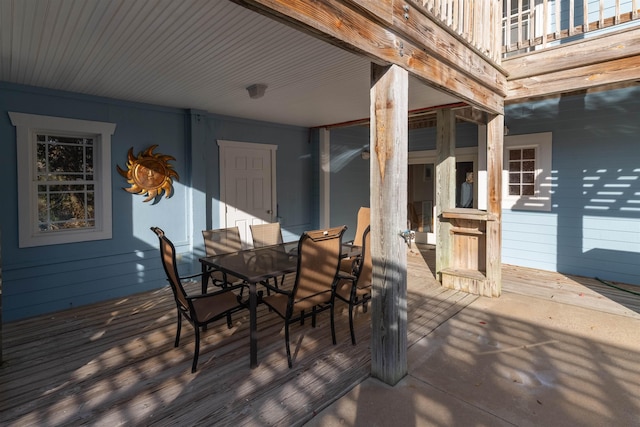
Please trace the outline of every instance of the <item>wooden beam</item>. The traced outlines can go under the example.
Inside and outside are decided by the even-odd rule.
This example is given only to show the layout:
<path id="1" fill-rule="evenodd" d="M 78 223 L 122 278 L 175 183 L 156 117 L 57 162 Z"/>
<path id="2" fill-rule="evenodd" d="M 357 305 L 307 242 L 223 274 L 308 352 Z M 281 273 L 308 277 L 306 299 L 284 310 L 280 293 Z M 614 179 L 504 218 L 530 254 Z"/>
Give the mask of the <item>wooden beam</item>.
<path id="1" fill-rule="evenodd" d="M 564 44 L 556 47 L 551 47 L 544 50 L 531 52 L 523 55 L 503 60 L 502 65 L 508 73 L 508 81 L 512 81 L 565 70 L 570 70 L 581 67 L 598 64 L 627 57 L 640 57 L 640 28 L 636 27 L 635 29 L 628 30 L 582 40 L 578 42 Z"/>
<path id="2" fill-rule="evenodd" d="M 479 125 L 487 125 L 487 113 L 484 112 L 473 107 L 466 107 L 455 110 L 456 119 L 462 120 Z"/>
<path id="3" fill-rule="evenodd" d="M 640 80 L 640 55 L 597 64 L 551 73 L 514 80 L 509 82 L 509 94 L 506 101 L 511 102 L 542 96 L 565 93 L 595 88 L 601 86 L 613 85 Z"/>
<path id="4" fill-rule="evenodd" d="M 491 61 L 475 47 L 467 42 L 464 37 L 458 34 L 435 17 L 424 7 L 418 2 L 409 0 L 397 2 L 391 2 L 392 10 L 385 8 L 382 12 L 379 7 L 370 9 L 370 13 L 373 14 L 400 35 L 425 49 L 427 53 L 457 69 L 465 71 L 468 76 L 476 81 L 481 85 L 488 88 L 501 95 L 506 95 L 506 72 L 496 64 Z M 361 0 L 350 0 L 357 4 L 365 3 L 369 5 L 376 2 Z"/>
<path id="5" fill-rule="evenodd" d="M 511 103 L 533 98 L 617 85 L 636 81 L 640 81 L 640 27 L 584 40 L 504 60 L 503 65 L 509 73 L 507 101 Z"/>
<path id="6" fill-rule="evenodd" d="M 404 13 L 397 17 L 398 9 L 393 9 L 393 18 L 389 21 L 388 7 L 393 4 L 388 0 L 371 7 L 364 7 L 364 2 L 357 0 L 327 0 L 320 2 L 309 0 L 234 0 L 235 2 L 290 25 L 300 30 L 347 50 L 368 56 L 374 62 L 387 65 L 394 64 L 411 71 L 413 75 L 433 87 L 465 101 L 483 110 L 499 114 L 503 113 L 505 86 L 506 78 L 493 67 L 481 67 L 464 59 L 469 58 L 483 57 L 465 43 L 455 40 L 442 31 L 439 24 L 426 18 L 416 10 L 410 20 L 416 27 L 412 31 L 404 21 Z M 435 31 L 437 35 L 430 41 L 424 38 Z M 445 62 L 444 58 L 457 58 L 459 62 Z M 486 79 L 481 78 L 483 72 L 495 77 Z M 401 35 L 398 28 L 403 28 L 407 31 Z M 447 37 L 444 41 L 438 37 Z"/>
<path id="7" fill-rule="evenodd" d="M 399 233 L 406 229 L 407 207 L 408 139 L 408 72 L 396 65 L 384 67 L 372 63 L 371 76 L 371 156 L 370 160 L 371 252 L 373 263 L 371 360 L 371 374 L 387 384 L 394 385 L 407 374 L 407 245 Z"/>

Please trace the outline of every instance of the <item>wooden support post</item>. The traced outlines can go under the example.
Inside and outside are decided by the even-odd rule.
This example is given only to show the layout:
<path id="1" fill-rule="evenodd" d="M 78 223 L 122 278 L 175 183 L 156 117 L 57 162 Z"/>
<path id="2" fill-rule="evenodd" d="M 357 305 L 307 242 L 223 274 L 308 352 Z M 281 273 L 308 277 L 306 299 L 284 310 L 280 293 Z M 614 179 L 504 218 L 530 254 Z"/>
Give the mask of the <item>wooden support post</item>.
<path id="1" fill-rule="evenodd" d="M 486 194 L 486 210 L 462 208 L 455 208 L 455 117 L 447 110 L 439 110 L 437 129 L 436 201 L 438 208 L 436 267 L 437 277 L 445 287 L 484 296 L 496 297 L 501 295 L 501 205 L 502 191 L 503 129 L 504 119 L 501 114 L 488 118 L 487 126 L 480 126 L 486 133 L 486 167 L 487 171 Z M 479 190 L 478 194 L 485 193 Z"/>
<path id="2" fill-rule="evenodd" d="M 387 384 L 394 385 L 407 374 L 407 244 L 400 234 L 407 228 L 408 118 L 408 72 L 395 65 L 384 67 L 372 63 L 371 74 L 371 160 L 370 177 L 371 193 L 371 254 L 373 262 L 371 361 L 371 374 Z"/>
<path id="3" fill-rule="evenodd" d="M 436 178 L 436 216 L 437 232 L 436 273 L 438 280 L 442 280 L 440 273 L 444 269 L 451 266 L 453 254 L 451 228 L 451 223 L 442 219 L 442 212 L 455 207 L 455 200 L 456 190 L 455 186 L 456 180 L 455 137 L 455 112 L 450 109 L 439 109 L 437 113 L 437 132 L 436 137 L 437 141 Z"/>
<path id="4" fill-rule="evenodd" d="M 486 267 L 487 287 L 481 295 L 496 297 L 501 296 L 501 244 L 502 182 L 503 154 L 504 126 L 504 115 L 496 115 L 488 121 L 487 128 L 487 174 L 488 178 L 487 187 L 488 198 L 487 211 L 492 220 L 487 222 L 486 231 Z"/>

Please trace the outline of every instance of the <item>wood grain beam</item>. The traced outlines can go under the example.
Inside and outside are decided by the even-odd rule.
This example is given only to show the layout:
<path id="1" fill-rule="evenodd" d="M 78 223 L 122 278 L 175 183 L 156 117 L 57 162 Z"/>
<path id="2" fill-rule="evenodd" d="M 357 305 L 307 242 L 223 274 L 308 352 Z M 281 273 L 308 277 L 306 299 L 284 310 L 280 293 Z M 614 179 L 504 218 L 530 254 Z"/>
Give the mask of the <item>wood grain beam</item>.
<path id="1" fill-rule="evenodd" d="M 407 208 L 408 152 L 408 72 L 397 66 L 380 66 L 372 63 L 371 75 L 370 108 L 371 157 L 370 161 L 371 251 L 373 270 L 371 310 L 372 323 L 371 336 L 371 374 L 387 384 L 393 385 L 406 375 L 408 367 L 407 356 L 407 245 L 399 233 L 406 229 Z"/>
<path id="2" fill-rule="evenodd" d="M 640 55 L 640 28 L 618 32 L 549 48 L 502 60 L 502 65 L 508 73 L 508 81 L 516 80 L 534 76 L 596 64 L 618 59 Z"/>
<path id="3" fill-rule="evenodd" d="M 487 175 L 488 179 L 487 186 L 487 211 L 492 219 L 486 223 L 486 287 L 480 295 L 496 297 L 501 296 L 502 286 L 501 259 L 502 237 L 502 176 L 504 148 L 504 115 L 498 115 L 493 117 L 488 121 L 486 129 L 487 133 Z"/>
<path id="4" fill-rule="evenodd" d="M 464 70 L 469 77 L 481 85 L 490 89 L 500 95 L 506 95 L 506 71 L 497 64 L 491 61 L 476 48 L 468 43 L 463 37 L 442 23 L 428 12 L 425 7 L 414 5 L 415 1 L 409 0 L 392 2 L 394 6 L 392 27 L 399 33 L 419 44 L 423 45 L 427 52 L 447 64 L 460 70 Z"/>
<path id="5" fill-rule="evenodd" d="M 456 119 L 462 120 L 479 125 L 486 125 L 488 121 L 488 115 L 483 111 L 477 109 L 473 107 L 466 107 L 464 108 L 456 109 L 455 112 Z"/>
<path id="6" fill-rule="evenodd" d="M 538 97 L 572 92 L 633 81 L 640 80 L 640 55 L 611 61 L 555 72 L 509 81 L 509 94 L 506 101 L 513 102 Z"/>
<path id="7" fill-rule="evenodd" d="M 533 98 L 617 85 L 640 80 L 640 28 L 635 28 L 543 50 L 504 60 L 503 65 L 509 74 L 507 102 L 515 102 Z"/>
<path id="8" fill-rule="evenodd" d="M 447 93 L 483 110 L 499 114 L 503 113 L 506 78 L 493 67 L 481 64 L 485 58 L 441 29 L 440 25 L 415 9 L 410 9 L 410 26 L 405 20 L 403 7 L 390 0 L 375 2 L 366 2 L 362 0 L 326 0 L 321 2 L 309 0 L 232 0 L 237 3 L 257 11 L 262 14 L 281 21 L 298 29 L 342 48 L 371 58 L 372 62 L 384 65 L 395 64 L 405 69 L 428 85 Z M 489 77 L 483 77 L 477 70 L 485 70 Z"/>

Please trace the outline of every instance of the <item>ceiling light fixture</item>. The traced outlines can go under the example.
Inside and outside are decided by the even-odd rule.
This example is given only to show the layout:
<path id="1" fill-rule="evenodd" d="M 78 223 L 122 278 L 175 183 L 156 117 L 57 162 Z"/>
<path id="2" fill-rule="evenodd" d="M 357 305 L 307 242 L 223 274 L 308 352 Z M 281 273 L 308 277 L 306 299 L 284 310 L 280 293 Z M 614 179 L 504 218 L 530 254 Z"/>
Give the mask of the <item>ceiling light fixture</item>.
<path id="1" fill-rule="evenodd" d="M 267 86 L 266 84 L 253 84 L 245 88 L 248 92 L 251 99 L 257 99 L 263 97 L 265 93 Z"/>

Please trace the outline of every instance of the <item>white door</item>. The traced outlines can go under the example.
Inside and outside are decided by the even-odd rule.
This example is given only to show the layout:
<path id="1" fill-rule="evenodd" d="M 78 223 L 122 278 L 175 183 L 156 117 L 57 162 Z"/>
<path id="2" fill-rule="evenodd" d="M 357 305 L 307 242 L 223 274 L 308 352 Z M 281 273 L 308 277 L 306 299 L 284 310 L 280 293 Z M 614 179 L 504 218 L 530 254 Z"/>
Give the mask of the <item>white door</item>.
<path id="1" fill-rule="evenodd" d="M 223 227 L 239 226 L 243 247 L 250 247 L 252 240 L 249 226 L 253 224 L 260 224 L 273 221 L 276 215 L 275 208 L 276 199 L 275 182 L 275 145 L 247 143 L 228 141 L 218 141 L 220 153 L 221 217 L 224 222 Z"/>

